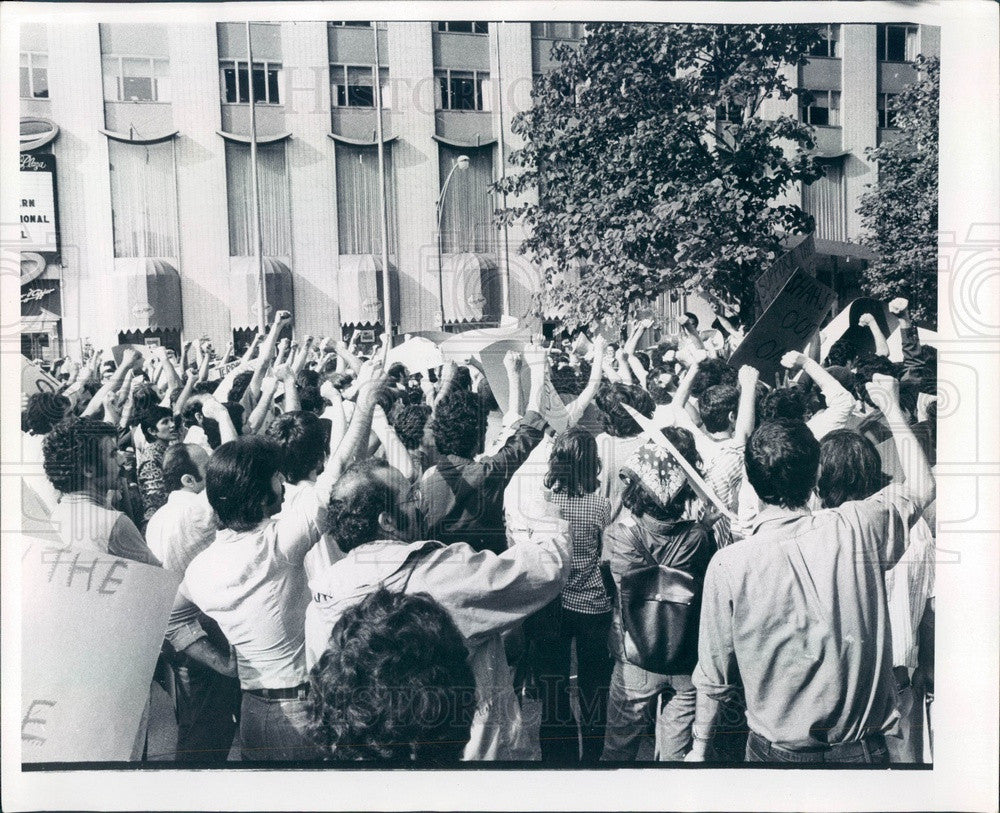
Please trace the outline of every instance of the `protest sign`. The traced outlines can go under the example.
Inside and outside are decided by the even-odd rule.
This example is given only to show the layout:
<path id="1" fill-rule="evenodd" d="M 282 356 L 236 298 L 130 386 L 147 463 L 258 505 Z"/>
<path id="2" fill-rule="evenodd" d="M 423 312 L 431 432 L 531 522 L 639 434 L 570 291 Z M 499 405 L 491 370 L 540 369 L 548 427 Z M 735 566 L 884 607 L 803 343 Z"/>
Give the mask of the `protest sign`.
<path id="1" fill-rule="evenodd" d="M 61 383 L 22 355 L 21 385 L 22 395 L 26 398 L 38 392 L 56 392 L 62 387 Z"/>
<path id="2" fill-rule="evenodd" d="M 729 360 L 729 365 L 737 370 L 745 364 L 759 369 L 762 382 L 773 382 L 777 373 L 781 372 L 780 359 L 784 353 L 791 350 L 802 351 L 820 324 L 836 298 L 835 292 L 798 268 L 789 279 L 767 309 L 756 322 Z"/>
<path id="3" fill-rule="evenodd" d="M 463 364 L 473 358 L 478 358 L 483 348 L 502 340 L 508 339 L 524 343 L 531 339 L 531 333 L 525 329 L 514 326 L 503 328 L 489 328 L 477 329 L 451 335 L 438 346 L 445 360 L 452 360 L 459 364 Z"/>
<path id="4" fill-rule="evenodd" d="M 22 762 L 126 761 L 132 754 L 169 615 L 180 579 L 169 571 L 93 551 L 25 539 L 22 554 L 22 623 L 23 627 L 21 739 Z"/>
<path id="5" fill-rule="evenodd" d="M 441 351 L 433 341 L 420 337 L 411 337 L 388 351 L 385 364 L 387 368 L 393 364 L 398 363 L 404 364 L 410 373 L 422 372 L 435 369 L 444 363 Z"/>
<path id="6" fill-rule="evenodd" d="M 136 361 L 136 367 L 140 366 L 144 362 L 150 360 L 153 356 L 153 346 L 133 344 L 121 344 L 112 348 L 112 356 L 115 363 L 116 367 L 120 366 L 126 350 L 132 349 L 139 353 L 140 359 Z"/>
<path id="7" fill-rule="evenodd" d="M 894 362 L 903 362 L 901 329 L 898 318 L 890 312 L 883 302 L 869 298 L 858 298 L 842 309 L 820 333 L 821 342 L 820 359 L 825 360 L 832 346 L 841 338 L 845 338 L 849 341 L 859 341 L 862 350 L 874 351 L 874 343 L 869 328 L 858 326 L 857 321 L 863 313 L 870 313 L 875 317 L 880 329 L 886 337 L 889 348 L 889 359 Z M 924 328 L 918 328 L 918 338 L 922 345 L 936 346 L 938 341 L 938 333 Z"/>
<path id="8" fill-rule="evenodd" d="M 761 316 L 781 290 L 796 269 L 800 269 L 813 276 L 813 256 L 815 252 L 814 236 L 811 234 L 793 248 L 778 258 L 755 282 L 755 312 Z"/>
<path id="9" fill-rule="evenodd" d="M 694 315 L 698 322 L 697 326 L 700 332 L 710 330 L 717 317 L 716 311 L 710 301 L 701 292 L 693 292 L 686 294 L 684 304 L 685 311 Z"/>
<path id="10" fill-rule="evenodd" d="M 484 374 L 502 413 L 506 414 L 510 410 L 509 383 L 504 361 L 506 354 L 511 351 L 519 353 L 523 350 L 526 342 L 519 340 L 508 339 L 495 342 L 479 352 L 479 360 Z M 556 391 L 549 377 L 547 375 L 541 401 L 541 414 L 556 432 L 563 432 L 568 426 L 568 414 L 562 398 Z M 519 368 L 520 401 L 513 407 L 519 414 L 523 414 L 530 387 L 530 369 L 522 362 Z"/>

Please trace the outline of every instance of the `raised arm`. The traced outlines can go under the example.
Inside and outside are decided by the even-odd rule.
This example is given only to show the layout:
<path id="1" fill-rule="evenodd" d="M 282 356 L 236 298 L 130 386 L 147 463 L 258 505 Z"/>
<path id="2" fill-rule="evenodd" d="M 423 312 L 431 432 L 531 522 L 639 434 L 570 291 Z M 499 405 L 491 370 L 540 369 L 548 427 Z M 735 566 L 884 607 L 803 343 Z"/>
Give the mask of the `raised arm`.
<path id="1" fill-rule="evenodd" d="M 515 351 L 511 350 L 505 354 L 503 361 L 508 383 L 508 407 L 506 413 L 503 417 L 504 424 L 507 425 L 520 417 L 521 387 L 520 370 L 521 355 Z"/>
<path id="2" fill-rule="evenodd" d="M 267 366 L 273 356 L 280 331 L 292 320 L 290 312 L 282 310 L 277 312 L 274 322 L 266 338 L 262 344 L 258 361 L 249 385 L 247 391 L 254 399 L 259 396 L 263 378 L 267 371 Z"/>
<path id="3" fill-rule="evenodd" d="M 268 376 L 263 380 L 261 395 L 249 416 L 245 421 L 245 429 L 248 434 L 260 433 L 265 427 L 267 417 L 272 407 L 272 403 L 278 384 L 278 379 L 273 376 Z"/>
<path id="4" fill-rule="evenodd" d="M 894 444 L 906 481 L 905 485 L 915 503 L 923 510 L 934 500 L 936 493 L 936 483 L 925 454 L 907 422 L 899 403 L 899 381 L 891 376 L 875 374 L 871 382 L 865 386 L 872 401 L 882 412 L 891 431 Z"/>
<path id="5" fill-rule="evenodd" d="M 569 417 L 569 425 L 574 425 L 580 421 L 598 391 L 602 380 L 603 370 L 602 362 L 607 343 L 604 336 L 598 334 L 593 343 L 593 361 L 588 382 L 581 394 L 566 407 Z"/>
<path id="6" fill-rule="evenodd" d="M 889 348 L 885 337 L 882 333 L 873 315 L 868 313 L 861 315 L 858 321 L 859 325 L 868 328 L 875 342 L 875 355 L 889 357 Z"/>
<path id="7" fill-rule="evenodd" d="M 759 372 L 756 368 L 749 365 L 742 365 L 738 372 L 738 381 L 740 389 L 740 394 L 733 438 L 737 444 L 745 444 L 754 430 L 755 423 L 756 397 L 756 387 L 759 377 Z"/>
<path id="8" fill-rule="evenodd" d="M 690 354 L 692 362 L 684 373 L 679 382 L 672 404 L 679 410 L 684 408 L 690 396 L 692 386 L 697 375 L 701 364 L 707 357 L 707 352 L 703 349 L 693 349 Z"/>
<path id="9" fill-rule="evenodd" d="M 202 414 L 207 418 L 215 420 L 218 424 L 221 444 L 237 439 L 237 432 L 227 409 L 212 395 L 204 395 L 201 402 Z"/>
<path id="10" fill-rule="evenodd" d="M 407 450 L 390 424 L 381 406 L 376 406 L 373 413 L 372 424 L 372 430 L 384 449 L 387 462 L 401 473 L 409 480 L 413 480 L 416 473 L 414 469 L 412 460 Z"/>

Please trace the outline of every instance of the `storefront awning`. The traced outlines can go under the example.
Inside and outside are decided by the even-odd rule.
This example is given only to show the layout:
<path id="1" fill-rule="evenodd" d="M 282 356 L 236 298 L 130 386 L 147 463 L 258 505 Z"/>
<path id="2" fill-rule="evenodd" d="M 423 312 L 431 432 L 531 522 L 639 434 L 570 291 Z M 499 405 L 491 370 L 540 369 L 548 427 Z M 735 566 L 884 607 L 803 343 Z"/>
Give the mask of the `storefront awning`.
<path id="1" fill-rule="evenodd" d="M 39 117 L 21 117 L 20 122 L 20 148 L 21 152 L 37 149 L 48 144 L 57 138 L 59 134 L 59 127 L 50 120 Z"/>
<path id="2" fill-rule="evenodd" d="M 256 257 L 230 257 L 231 321 L 233 329 L 254 328 L 259 325 L 259 274 Z M 265 321 L 270 324 L 278 310 L 293 312 L 293 298 L 292 275 L 289 267 L 283 259 L 263 257 L 261 261 L 264 273 L 266 298 Z"/>
<path id="3" fill-rule="evenodd" d="M 382 321 L 383 315 L 382 267 L 380 258 L 370 254 L 362 255 L 342 255 L 339 259 L 338 286 L 340 318 L 343 325 L 374 325 Z"/>
<path id="4" fill-rule="evenodd" d="M 442 270 L 443 306 L 445 321 L 449 323 L 474 322 L 483 321 L 486 314 L 499 313 L 495 298 L 491 300 L 489 295 L 499 282 L 497 263 L 492 256 L 474 253 L 444 254 L 441 261 Z"/>
<path id="5" fill-rule="evenodd" d="M 125 283 L 118 289 L 124 292 L 117 326 L 124 330 L 140 330 L 155 329 L 180 331 L 182 327 L 182 316 L 180 278 L 174 266 L 165 260 L 157 258 L 115 258 L 115 274 Z"/>

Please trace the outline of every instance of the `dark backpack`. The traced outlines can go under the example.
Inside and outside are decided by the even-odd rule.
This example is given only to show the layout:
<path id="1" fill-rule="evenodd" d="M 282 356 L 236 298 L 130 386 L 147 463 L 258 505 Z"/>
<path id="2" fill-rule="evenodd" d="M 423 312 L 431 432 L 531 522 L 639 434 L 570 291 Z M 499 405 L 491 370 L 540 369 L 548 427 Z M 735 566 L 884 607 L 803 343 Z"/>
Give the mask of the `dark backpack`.
<path id="1" fill-rule="evenodd" d="M 645 565 L 626 572 L 621 579 L 618 599 L 623 633 L 623 644 L 627 661 L 651 672 L 668 675 L 691 674 L 697 661 L 697 646 L 702 584 L 693 575 L 657 562 L 634 528 L 628 528 L 631 543 L 644 559 Z"/>

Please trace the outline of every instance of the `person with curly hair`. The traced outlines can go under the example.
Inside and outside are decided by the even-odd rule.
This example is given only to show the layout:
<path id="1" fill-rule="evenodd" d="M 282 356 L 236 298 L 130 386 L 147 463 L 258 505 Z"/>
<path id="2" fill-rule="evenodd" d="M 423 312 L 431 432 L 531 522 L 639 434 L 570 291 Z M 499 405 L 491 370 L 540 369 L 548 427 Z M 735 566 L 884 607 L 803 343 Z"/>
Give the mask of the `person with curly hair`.
<path id="1" fill-rule="evenodd" d="M 507 548 L 503 504 L 504 491 L 514 475 L 542 439 L 545 420 L 541 415 L 541 404 L 546 372 L 546 354 L 543 348 L 525 348 L 524 357 L 530 370 L 530 387 L 526 411 L 503 446 L 493 455 L 476 457 L 482 452 L 486 434 L 486 419 L 480 398 L 467 390 L 455 386 L 436 404 L 431 426 L 439 458 L 433 467 L 424 472 L 421 482 L 421 510 L 427 522 L 428 537 L 447 543 L 465 541 L 478 550 L 491 550 L 499 554 Z"/>
<path id="2" fill-rule="evenodd" d="M 21 435 L 21 458 L 27 470 L 43 468 L 44 460 L 43 444 L 46 434 L 71 411 L 71 403 L 66 397 L 52 392 L 36 392 L 29 397 L 23 416 L 23 427 Z M 38 523 L 44 526 L 58 502 L 58 494 L 44 474 L 26 474 L 22 477 L 22 530 L 34 529 Z"/>
<path id="3" fill-rule="evenodd" d="M 56 424 L 46 436 L 43 445 L 45 474 L 60 495 L 59 502 L 51 514 L 51 525 L 55 538 L 67 547 L 85 548 L 156 566 L 161 564 L 151 552 L 135 524 L 123 513 L 109 507 L 109 493 L 118 490 L 120 462 L 117 447 L 117 432 L 111 424 L 95 419 L 71 417 Z"/>
<path id="4" fill-rule="evenodd" d="M 655 404 L 647 391 L 638 386 L 603 382 L 594 402 L 602 414 L 604 431 L 596 436 L 599 455 L 603 464 L 600 474 L 600 495 L 610 500 L 613 518 L 620 510 L 623 485 L 618 475 L 621 466 L 643 445 L 641 429 L 625 409 L 626 404 L 647 418 L 653 417 Z"/>
<path id="5" fill-rule="evenodd" d="M 475 681 L 468 663 L 469 654 L 462 636 L 446 609 L 426 593 L 408 594 L 379 589 L 345 612 L 332 627 L 328 647 L 310 673 L 313 733 L 326 759 L 415 762 L 446 767 L 460 760 L 470 736 L 470 728 L 475 708 Z"/>

